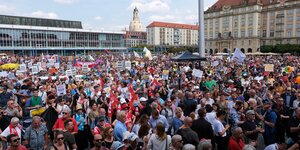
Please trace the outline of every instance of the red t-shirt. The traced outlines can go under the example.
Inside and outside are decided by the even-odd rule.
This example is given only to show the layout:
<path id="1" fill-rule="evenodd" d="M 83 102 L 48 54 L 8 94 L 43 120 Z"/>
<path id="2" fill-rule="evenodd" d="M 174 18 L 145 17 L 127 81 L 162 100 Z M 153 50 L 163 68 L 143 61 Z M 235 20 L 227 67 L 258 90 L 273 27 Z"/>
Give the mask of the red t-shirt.
<path id="1" fill-rule="evenodd" d="M 20 150 L 27 150 L 27 148 L 25 146 L 21 145 L 19 145 L 17 149 Z M 9 147 L 5 150 L 11 150 L 11 148 Z"/>
<path id="2" fill-rule="evenodd" d="M 244 143 L 242 139 L 237 140 L 236 138 L 231 137 L 229 141 L 229 142 L 228 146 L 229 150 L 242 150 L 245 144 Z"/>
<path id="3" fill-rule="evenodd" d="M 53 127 L 53 129 L 57 129 L 64 130 L 64 122 L 66 119 L 60 118 L 58 119 L 57 119 Z M 73 132 L 75 132 L 77 133 L 78 131 L 78 127 L 75 119 L 73 118 L 67 118 L 70 119 L 71 119 L 73 123 L 74 127 L 72 132 L 71 130 L 71 134 Z"/>

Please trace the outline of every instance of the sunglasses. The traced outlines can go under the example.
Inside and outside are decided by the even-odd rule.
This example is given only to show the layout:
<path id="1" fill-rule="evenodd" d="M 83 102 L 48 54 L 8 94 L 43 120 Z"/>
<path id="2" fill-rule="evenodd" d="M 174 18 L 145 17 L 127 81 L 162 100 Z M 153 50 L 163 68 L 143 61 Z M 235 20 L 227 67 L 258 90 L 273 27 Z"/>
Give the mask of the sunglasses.
<path id="1" fill-rule="evenodd" d="M 58 142 L 60 140 L 64 140 L 64 137 L 60 137 L 62 138 L 57 138 Z"/>
<path id="2" fill-rule="evenodd" d="M 103 142 L 105 140 L 101 139 L 95 139 L 96 142 Z"/>
<path id="3" fill-rule="evenodd" d="M 64 116 L 65 115 L 69 113 L 63 112 Z"/>
<path id="4" fill-rule="evenodd" d="M 20 138 L 18 138 L 16 139 L 11 141 L 15 142 L 20 141 Z"/>

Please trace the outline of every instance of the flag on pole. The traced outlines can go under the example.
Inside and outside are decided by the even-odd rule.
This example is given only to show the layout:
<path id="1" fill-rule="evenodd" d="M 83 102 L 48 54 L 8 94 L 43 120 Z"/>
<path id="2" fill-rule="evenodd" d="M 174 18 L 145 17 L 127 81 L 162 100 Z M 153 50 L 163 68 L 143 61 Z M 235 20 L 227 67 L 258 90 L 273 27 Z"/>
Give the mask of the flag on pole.
<path id="1" fill-rule="evenodd" d="M 135 52 L 133 52 L 135 57 L 137 58 L 141 58 L 138 53 L 134 51 Z"/>
<path id="2" fill-rule="evenodd" d="M 231 61 L 235 61 L 240 64 L 242 64 L 244 61 L 246 57 L 246 56 L 240 49 L 236 48 L 233 54 Z"/>
<path id="3" fill-rule="evenodd" d="M 145 46 L 143 52 L 145 53 L 145 57 L 149 59 L 150 60 L 154 59 L 152 57 L 152 55 L 150 51 L 151 50 L 148 50 Z"/>
<path id="4" fill-rule="evenodd" d="M 111 89 L 110 94 L 110 99 L 108 111 L 108 116 L 111 117 L 112 117 L 113 108 L 117 108 L 118 106 L 119 101 L 118 100 L 117 98 L 112 91 Z"/>

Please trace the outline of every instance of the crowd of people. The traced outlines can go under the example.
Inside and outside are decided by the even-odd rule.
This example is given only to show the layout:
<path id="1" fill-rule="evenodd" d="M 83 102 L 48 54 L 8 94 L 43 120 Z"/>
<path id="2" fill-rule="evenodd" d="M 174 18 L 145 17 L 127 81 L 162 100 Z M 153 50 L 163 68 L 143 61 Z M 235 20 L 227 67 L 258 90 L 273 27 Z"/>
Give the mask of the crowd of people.
<path id="1" fill-rule="evenodd" d="M 205 62 L 176 62 L 170 61 L 170 55 L 161 55 L 154 59 L 127 57 L 111 54 L 92 55 L 99 60 L 96 65 L 89 66 L 88 71 L 78 64 L 79 61 L 89 63 L 87 58 L 58 56 L 59 67 L 43 65 L 37 74 L 33 74 L 28 66 L 22 74 L 16 70 L 8 70 L 9 76 L 1 76 L 0 81 L 0 134 L 1 140 L 0 149 L 15 150 L 23 150 L 27 149 L 38 150 L 83 150 L 87 149 L 98 150 L 165 150 L 253 150 L 257 149 L 274 150 L 295 150 L 300 148 L 300 60 L 298 56 L 247 56 L 243 62 L 238 62 L 226 57 L 219 57 L 209 56 Z M 1 60 L 1 64 L 12 63 L 25 64 L 48 63 L 48 59 L 43 56 L 28 57 L 13 56 Z M 66 76 L 66 69 L 76 69 L 76 75 Z M 271 64 L 272 68 L 266 68 L 266 64 Z M 130 65 L 120 65 L 130 61 Z M 65 90 L 60 89 L 62 84 Z"/>

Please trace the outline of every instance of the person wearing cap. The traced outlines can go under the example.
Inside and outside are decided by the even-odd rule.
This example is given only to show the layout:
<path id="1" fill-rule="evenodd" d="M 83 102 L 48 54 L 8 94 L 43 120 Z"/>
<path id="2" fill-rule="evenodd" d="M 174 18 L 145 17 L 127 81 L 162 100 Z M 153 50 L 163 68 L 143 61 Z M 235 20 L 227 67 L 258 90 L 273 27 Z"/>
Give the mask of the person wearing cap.
<path id="1" fill-rule="evenodd" d="M 75 135 L 76 141 L 81 141 L 77 143 L 78 148 L 80 149 L 84 149 L 88 147 L 88 142 L 86 132 L 84 130 L 84 125 L 87 124 L 86 114 L 83 111 L 83 110 L 82 106 L 77 104 L 76 108 L 76 112 L 74 116 L 74 118 L 76 121 L 78 128 L 78 133 Z"/>
<path id="2" fill-rule="evenodd" d="M 265 145 L 275 144 L 273 143 L 277 142 L 275 140 L 276 129 L 275 126 L 277 118 L 277 117 L 276 113 L 272 110 L 272 102 L 266 99 L 264 100 L 263 101 L 263 108 L 265 111 L 264 116 L 260 118 L 264 125 L 264 129 L 265 131 L 263 135 L 264 135 Z"/>
<path id="3" fill-rule="evenodd" d="M 125 150 L 125 145 L 118 141 L 114 141 L 111 147 L 111 150 Z"/>
<path id="4" fill-rule="evenodd" d="M 96 120 L 97 124 L 96 125 L 94 129 L 93 128 L 93 133 L 94 135 L 98 134 L 102 134 L 102 132 L 105 128 L 110 127 L 112 126 L 104 120 L 106 119 L 105 116 L 101 116 L 97 119 Z"/>
<path id="5" fill-rule="evenodd" d="M 244 139 L 254 142 L 256 142 L 259 133 L 263 133 L 264 131 L 265 130 L 260 127 L 259 127 L 255 120 L 255 118 L 256 114 L 254 110 L 248 110 L 246 113 L 246 119 L 247 119 L 241 126 L 243 130 L 244 134 L 246 138 Z"/>

